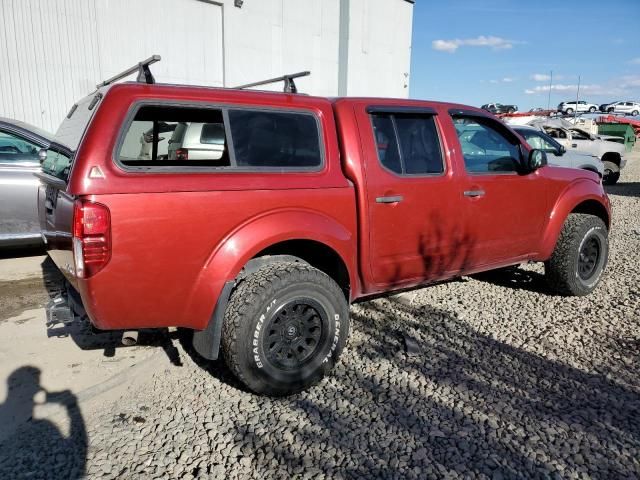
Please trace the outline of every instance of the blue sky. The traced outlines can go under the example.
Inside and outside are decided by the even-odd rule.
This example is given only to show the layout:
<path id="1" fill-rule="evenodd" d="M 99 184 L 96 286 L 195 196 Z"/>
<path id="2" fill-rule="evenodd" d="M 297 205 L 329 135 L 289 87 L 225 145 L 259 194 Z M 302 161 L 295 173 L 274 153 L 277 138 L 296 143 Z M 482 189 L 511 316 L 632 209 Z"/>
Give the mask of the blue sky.
<path id="1" fill-rule="evenodd" d="M 514 103 L 523 111 L 538 106 L 546 108 L 549 88 L 548 72 L 553 71 L 552 108 L 562 100 L 575 99 L 578 75 L 581 76 L 581 99 L 598 103 L 609 101 L 632 99 L 640 101 L 640 0 L 528 0 L 416 0 L 414 11 L 410 96 L 414 98 L 458 102 L 478 106 L 489 102 Z"/>

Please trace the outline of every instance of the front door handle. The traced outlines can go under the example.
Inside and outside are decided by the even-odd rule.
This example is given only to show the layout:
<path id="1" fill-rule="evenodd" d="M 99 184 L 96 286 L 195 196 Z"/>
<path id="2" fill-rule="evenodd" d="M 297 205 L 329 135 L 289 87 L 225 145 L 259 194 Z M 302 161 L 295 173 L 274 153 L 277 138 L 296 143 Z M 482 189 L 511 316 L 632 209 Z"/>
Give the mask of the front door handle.
<path id="1" fill-rule="evenodd" d="M 485 191 L 483 190 L 467 190 L 469 191 L 464 191 L 464 196 L 467 197 L 480 197 L 485 195 Z"/>
<path id="2" fill-rule="evenodd" d="M 388 204 L 401 202 L 403 200 L 403 196 L 399 195 L 394 195 L 396 196 L 385 196 L 377 197 L 376 199 L 376 203 L 379 203 Z"/>
<path id="3" fill-rule="evenodd" d="M 577 148 L 578 145 L 575 143 L 573 143 L 572 146 L 573 148 Z"/>

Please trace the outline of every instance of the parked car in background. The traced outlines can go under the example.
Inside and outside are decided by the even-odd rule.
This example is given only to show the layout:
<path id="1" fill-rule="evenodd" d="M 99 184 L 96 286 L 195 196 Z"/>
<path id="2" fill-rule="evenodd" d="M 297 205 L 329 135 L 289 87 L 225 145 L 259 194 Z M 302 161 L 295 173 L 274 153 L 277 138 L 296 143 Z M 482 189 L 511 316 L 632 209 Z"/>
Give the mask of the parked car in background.
<path id="1" fill-rule="evenodd" d="M 608 110 L 609 105 L 612 105 L 612 103 L 617 103 L 615 102 L 611 102 L 609 103 L 604 103 L 599 106 L 599 111 L 605 113 L 607 113 L 607 108 Z"/>
<path id="2" fill-rule="evenodd" d="M 514 113 L 518 111 L 518 107 L 515 105 L 508 105 L 497 103 L 491 103 L 481 106 L 482 109 L 494 114 L 501 113 Z"/>
<path id="3" fill-rule="evenodd" d="M 602 178 L 604 175 L 604 166 L 602 161 L 594 155 L 575 151 L 569 151 L 562 145 L 544 132 L 532 126 L 512 126 L 513 129 L 525 139 L 531 148 L 543 150 L 547 153 L 548 164 L 571 168 L 579 168 L 597 173 Z"/>
<path id="4" fill-rule="evenodd" d="M 48 147 L 51 142 L 51 134 L 31 125 L 15 120 L 0 117 L 0 247 L 36 245 L 42 242 L 38 217 L 37 204 L 37 194 L 39 182 L 34 174 L 40 170 L 39 155 L 40 150 Z"/>
<path id="5" fill-rule="evenodd" d="M 224 126 L 222 123 L 180 122 L 177 125 L 169 142 L 168 151 L 168 160 L 177 160 L 222 159 L 224 151 L 224 146 L 226 142 Z"/>
<path id="6" fill-rule="evenodd" d="M 595 104 L 589 103 L 585 101 L 578 101 L 577 104 L 575 100 L 571 101 L 561 102 L 558 106 L 556 111 L 567 114 L 572 114 L 576 112 L 580 113 L 584 112 L 588 112 L 592 113 L 598 110 L 599 106 Z"/>
<path id="7" fill-rule="evenodd" d="M 629 101 L 619 101 L 607 105 L 605 111 L 608 113 L 617 113 L 628 114 L 634 116 L 640 115 L 640 103 Z"/>
<path id="8" fill-rule="evenodd" d="M 597 157 L 602 161 L 604 166 L 603 182 L 606 186 L 614 184 L 619 180 L 621 168 L 622 170 L 626 163 L 626 159 L 624 158 L 625 146 L 619 143 L 606 140 L 597 135 L 591 135 L 584 131 L 577 128 L 551 127 L 545 126 L 543 130 L 569 151 L 574 151 L 581 152 L 593 155 Z"/>

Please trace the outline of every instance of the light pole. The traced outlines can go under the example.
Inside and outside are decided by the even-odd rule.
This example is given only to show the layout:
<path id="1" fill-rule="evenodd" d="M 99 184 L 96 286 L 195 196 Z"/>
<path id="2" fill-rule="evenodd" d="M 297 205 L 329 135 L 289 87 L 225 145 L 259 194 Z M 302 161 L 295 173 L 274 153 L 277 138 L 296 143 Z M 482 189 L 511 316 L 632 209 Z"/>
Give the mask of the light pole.
<path id="1" fill-rule="evenodd" d="M 553 73 L 554 72 L 550 71 L 550 80 L 548 96 L 548 100 L 547 111 L 551 110 L 550 109 L 550 102 L 552 86 Z"/>

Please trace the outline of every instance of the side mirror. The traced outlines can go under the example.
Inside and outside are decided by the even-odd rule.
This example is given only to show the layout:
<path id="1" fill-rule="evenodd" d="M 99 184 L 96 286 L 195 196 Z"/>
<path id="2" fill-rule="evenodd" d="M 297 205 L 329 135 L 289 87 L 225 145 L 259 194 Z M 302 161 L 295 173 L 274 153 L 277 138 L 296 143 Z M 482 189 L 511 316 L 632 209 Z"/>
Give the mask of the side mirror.
<path id="1" fill-rule="evenodd" d="M 38 157 L 41 165 L 42 164 L 43 164 L 47 157 L 47 150 L 45 149 L 40 149 L 38 153 Z"/>
<path id="2" fill-rule="evenodd" d="M 565 154 L 567 150 L 565 149 L 567 148 L 562 145 L 560 145 L 558 153 L 561 156 Z"/>
<path id="3" fill-rule="evenodd" d="M 542 150 L 536 149 L 532 149 L 529 153 L 526 166 L 528 171 L 532 172 L 548 164 L 546 153 Z"/>

